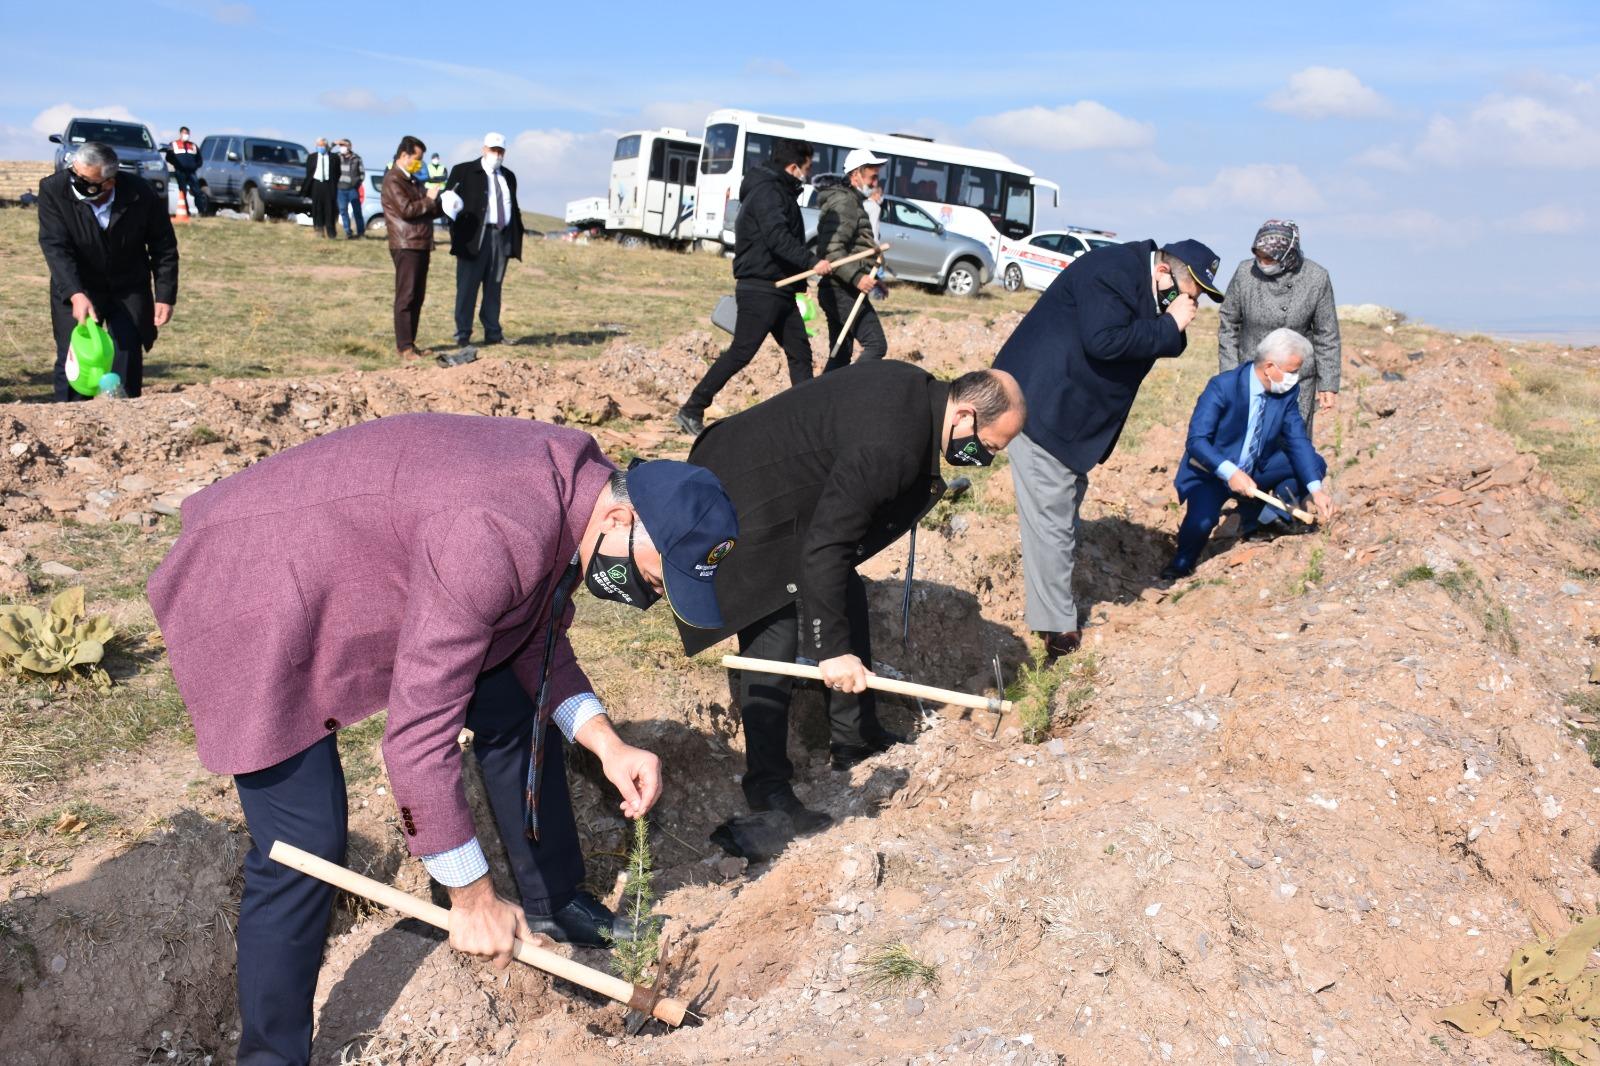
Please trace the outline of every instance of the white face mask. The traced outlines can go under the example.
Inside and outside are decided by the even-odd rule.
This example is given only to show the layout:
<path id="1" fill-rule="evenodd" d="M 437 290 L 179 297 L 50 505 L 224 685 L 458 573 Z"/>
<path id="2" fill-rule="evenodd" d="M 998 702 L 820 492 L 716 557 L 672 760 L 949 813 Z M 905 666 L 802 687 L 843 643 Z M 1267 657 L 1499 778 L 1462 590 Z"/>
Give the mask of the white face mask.
<path id="1" fill-rule="evenodd" d="M 495 153 L 491 153 L 483 157 L 483 164 L 487 171 L 493 173 L 499 169 L 502 161 L 500 156 Z"/>
<path id="2" fill-rule="evenodd" d="M 348 154 L 349 150 L 346 146 L 341 145 L 336 148 L 337 154 L 344 155 Z"/>
<path id="3" fill-rule="evenodd" d="M 1262 274 L 1268 277 L 1273 277 L 1282 273 L 1284 269 L 1284 264 L 1280 262 L 1275 262 L 1269 265 L 1264 265 L 1258 262 L 1256 267 Z"/>
<path id="4" fill-rule="evenodd" d="M 1269 381 L 1267 385 L 1269 392 L 1276 395 L 1284 394 L 1291 390 L 1299 381 L 1299 372 L 1290 372 L 1284 371 L 1282 377 L 1276 381 Z"/>

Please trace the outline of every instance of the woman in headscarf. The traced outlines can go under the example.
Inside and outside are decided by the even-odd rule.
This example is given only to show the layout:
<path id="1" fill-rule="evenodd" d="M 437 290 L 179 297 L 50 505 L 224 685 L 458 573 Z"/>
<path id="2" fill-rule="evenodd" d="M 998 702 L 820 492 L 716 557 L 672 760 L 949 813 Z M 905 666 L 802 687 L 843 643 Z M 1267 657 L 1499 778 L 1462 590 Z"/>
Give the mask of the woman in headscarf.
<path id="1" fill-rule="evenodd" d="M 1240 263 L 1227 289 L 1220 311 L 1218 346 L 1220 371 L 1227 371 L 1253 358 L 1258 342 L 1275 328 L 1288 327 L 1312 340 L 1313 354 L 1301 367 L 1299 404 L 1309 434 L 1317 410 L 1334 411 L 1340 384 L 1341 346 L 1334 296 L 1327 270 L 1302 256 L 1296 222 L 1273 219 L 1262 225 L 1252 244 L 1253 258 Z"/>

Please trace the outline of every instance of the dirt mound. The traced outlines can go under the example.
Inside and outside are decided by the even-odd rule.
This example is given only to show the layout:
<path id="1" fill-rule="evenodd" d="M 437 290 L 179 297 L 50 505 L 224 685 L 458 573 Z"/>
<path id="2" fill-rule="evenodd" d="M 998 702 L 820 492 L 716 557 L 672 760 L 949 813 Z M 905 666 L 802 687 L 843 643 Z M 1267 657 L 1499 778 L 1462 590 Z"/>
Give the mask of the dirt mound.
<path id="1" fill-rule="evenodd" d="M 762 867 L 715 855 L 704 834 L 737 803 L 738 751 L 718 674 L 666 669 L 676 653 L 647 645 L 609 702 L 625 733 L 662 751 L 673 777 L 658 825 L 667 941 L 680 966 L 676 987 L 707 1019 L 699 1028 L 624 1037 L 620 1010 L 523 972 L 507 980 L 452 955 L 434 935 L 374 913 L 349 917 L 331 946 L 319 993 L 319 1060 L 400 1063 L 534 1062 L 1161 1062 L 1246 1064 L 1525 1061 L 1507 1039 L 1471 1041 L 1431 1021 L 1433 1011 L 1495 987 L 1511 948 L 1597 908 L 1600 782 L 1561 696 L 1583 685 L 1600 635 L 1596 525 L 1491 423 L 1501 361 L 1493 346 L 1438 336 L 1417 350 L 1370 349 L 1348 375 L 1343 410 L 1321 428 L 1341 519 L 1315 535 L 1242 543 L 1227 520 L 1194 578 L 1167 589 L 1154 584 L 1181 513 L 1171 505 L 1179 431 L 1159 426 L 1093 476 L 1078 572 L 1100 674 L 1089 712 L 1042 746 L 1021 745 L 1016 721 L 909 706 L 892 712 L 921 736 L 843 776 L 828 771 L 813 707 L 797 725 L 798 791 L 837 821 Z M 660 420 L 719 345 L 700 333 L 654 353 L 618 340 L 593 363 L 605 385 L 582 390 L 566 369 L 488 361 L 455 371 L 411 370 L 290 384 L 232 383 L 155 395 L 121 408 L 4 409 L 27 449 L 0 476 L 12 514 L 44 486 L 90 487 L 84 446 L 121 447 L 131 463 L 177 467 L 164 492 L 334 426 L 394 410 L 563 411 L 575 421 L 608 403 Z M 910 648 L 899 641 L 906 543 L 868 566 L 879 665 L 938 684 L 981 688 L 995 653 L 1013 670 L 1023 654 L 1022 595 L 1009 472 L 998 470 L 918 533 Z M 226 1049 L 228 944 L 180 946 L 182 973 L 215 996 L 183 1009 L 161 985 L 150 1031 L 192 1032 Z M 123 1004 L 144 979 L 113 987 L 71 963 L 66 927 L 48 922 L 41 955 L 65 954 L 78 989 L 29 984 L 20 1009 L 46 1012 L 72 1048 L 109 1032 L 70 1012 L 96 994 Z M 927 366 L 975 365 L 1005 327 L 976 321 L 922 324 Z M 177 896 L 196 915 L 228 895 L 236 837 L 208 828 L 207 883 Z M 170 893 L 189 851 L 174 839 L 130 851 L 154 893 Z M 586 814 L 583 832 L 594 862 L 620 846 L 616 819 Z M 580 811 L 600 811 L 603 786 L 580 758 L 573 779 Z M 891 943 L 932 970 L 921 980 L 874 960 Z M 780 386 L 771 373 L 746 375 L 751 397 Z M 132 974 L 153 953 L 116 946 Z M 621 425 L 616 442 L 652 439 Z M 196 443 L 196 424 L 225 440 Z"/>

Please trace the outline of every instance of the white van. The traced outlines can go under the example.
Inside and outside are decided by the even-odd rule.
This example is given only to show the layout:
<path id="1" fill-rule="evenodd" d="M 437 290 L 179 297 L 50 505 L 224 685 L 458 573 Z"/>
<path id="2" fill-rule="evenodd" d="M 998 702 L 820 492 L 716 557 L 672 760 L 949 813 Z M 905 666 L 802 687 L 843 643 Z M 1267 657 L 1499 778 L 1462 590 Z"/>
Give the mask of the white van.
<path id="1" fill-rule="evenodd" d="M 879 134 L 837 124 L 727 109 L 714 111 L 707 117 L 692 235 L 702 245 L 732 245 L 738 193 L 747 169 L 769 160 L 774 139 L 786 137 L 810 142 L 814 148 L 812 174 L 838 173 L 849 150 L 864 147 L 889 160 L 879 177 L 886 194 L 914 202 L 950 231 L 981 241 L 997 259 L 1002 241 L 1026 238 L 1035 229 L 1039 193 L 1048 193 L 1052 206 L 1059 206 L 1059 187 L 997 152 L 943 144 L 907 134 Z"/>
<path id="2" fill-rule="evenodd" d="M 618 139 L 611 169 L 605 218 L 605 229 L 626 247 L 647 242 L 677 245 L 691 241 L 702 140 L 680 129 L 663 128 L 625 133 Z"/>

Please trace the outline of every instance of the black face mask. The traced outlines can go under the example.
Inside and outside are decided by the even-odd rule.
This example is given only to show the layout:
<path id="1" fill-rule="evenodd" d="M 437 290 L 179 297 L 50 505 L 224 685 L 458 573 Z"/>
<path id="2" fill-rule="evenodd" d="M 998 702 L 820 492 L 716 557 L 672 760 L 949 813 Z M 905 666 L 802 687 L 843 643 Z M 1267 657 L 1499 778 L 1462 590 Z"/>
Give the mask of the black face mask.
<path id="1" fill-rule="evenodd" d="M 1169 288 L 1158 290 L 1158 305 L 1160 313 L 1165 313 L 1182 293 L 1176 283 L 1176 279 L 1169 276 L 1174 284 Z"/>
<path id="2" fill-rule="evenodd" d="M 986 467 L 992 464 L 995 455 L 983 445 L 977 436 L 978 424 L 974 414 L 973 432 L 965 436 L 955 436 L 953 432 L 945 451 L 945 458 L 952 466 L 975 466 Z"/>
<path id="3" fill-rule="evenodd" d="M 70 171 L 70 181 L 73 188 L 79 195 L 86 199 L 96 199 L 108 190 L 111 185 L 110 181 L 91 182 L 75 171 Z"/>
<path id="4" fill-rule="evenodd" d="M 627 556 L 608 556 L 600 553 L 598 537 L 585 577 L 585 582 L 591 593 L 598 599 L 622 603 L 642 610 L 647 609 L 660 599 L 661 595 L 648 582 L 637 565 L 633 550 L 634 527 L 630 526 Z"/>

